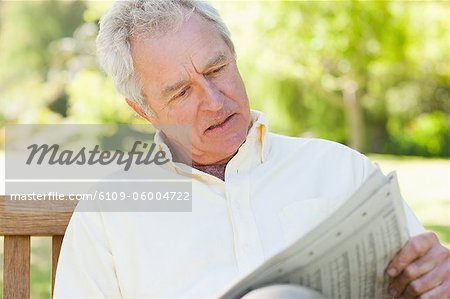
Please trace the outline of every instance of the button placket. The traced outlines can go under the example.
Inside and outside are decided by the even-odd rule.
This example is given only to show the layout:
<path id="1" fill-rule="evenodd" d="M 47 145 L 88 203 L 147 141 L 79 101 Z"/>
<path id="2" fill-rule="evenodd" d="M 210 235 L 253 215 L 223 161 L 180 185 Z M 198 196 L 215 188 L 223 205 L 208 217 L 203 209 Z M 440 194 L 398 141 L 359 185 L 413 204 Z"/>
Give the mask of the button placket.
<path id="1" fill-rule="evenodd" d="M 232 178 L 227 185 L 227 198 L 230 202 L 232 222 L 234 226 L 233 230 L 235 233 L 235 249 L 238 267 L 240 272 L 243 273 L 248 271 L 263 261 L 263 251 L 261 244 L 257 227 L 250 202 L 250 179 L 248 175 L 240 175 Z"/>

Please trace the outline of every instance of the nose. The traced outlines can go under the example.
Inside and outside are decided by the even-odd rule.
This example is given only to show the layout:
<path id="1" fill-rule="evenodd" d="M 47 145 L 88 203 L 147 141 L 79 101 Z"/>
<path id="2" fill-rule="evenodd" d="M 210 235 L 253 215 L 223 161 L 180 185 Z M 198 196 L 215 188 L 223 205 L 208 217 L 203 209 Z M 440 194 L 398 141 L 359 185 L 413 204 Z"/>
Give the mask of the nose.
<path id="1" fill-rule="evenodd" d="M 202 83 L 202 90 L 201 109 L 205 110 L 214 111 L 218 111 L 222 109 L 224 104 L 224 96 L 213 82 L 210 81 L 205 78 Z"/>

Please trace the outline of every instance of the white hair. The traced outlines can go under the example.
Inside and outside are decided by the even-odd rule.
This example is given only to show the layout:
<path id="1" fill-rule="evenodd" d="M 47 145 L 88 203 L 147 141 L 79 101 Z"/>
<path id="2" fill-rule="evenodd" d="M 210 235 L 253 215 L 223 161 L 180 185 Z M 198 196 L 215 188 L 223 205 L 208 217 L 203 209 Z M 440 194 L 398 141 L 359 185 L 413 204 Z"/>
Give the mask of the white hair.
<path id="1" fill-rule="evenodd" d="M 150 36 L 163 35 L 178 28 L 191 13 L 196 13 L 209 22 L 221 36 L 234 55 L 235 53 L 234 46 L 231 40 L 229 31 L 215 8 L 205 1 L 187 0 L 127 0 L 125 1 L 116 1 L 100 20 L 100 29 L 96 40 L 97 46 L 97 54 L 100 65 L 107 74 L 111 77 L 118 92 L 138 105 L 146 113 L 152 114 L 150 107 L 146 104 L 142 94 L 142 85 L 134 70 L 129 41 L 130 37 L 143 35 Z"/>

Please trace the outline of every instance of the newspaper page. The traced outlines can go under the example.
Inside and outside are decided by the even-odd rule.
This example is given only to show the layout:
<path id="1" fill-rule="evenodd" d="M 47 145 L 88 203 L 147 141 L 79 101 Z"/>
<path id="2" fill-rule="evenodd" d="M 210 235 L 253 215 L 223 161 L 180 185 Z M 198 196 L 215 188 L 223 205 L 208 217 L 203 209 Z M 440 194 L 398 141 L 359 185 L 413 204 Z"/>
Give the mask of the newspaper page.
<path id="1" fill-rule="evenodd" d="M 309 233 L 268 260 L 248 275 L 221 294 L 219 298 L 240 298 L 248 292 L 260 287 L 274 284 L 285 283 L 296 284 L 314 289 L 331 299 L 341 298 L 350 299 L 370 299 L 391 298 L 386 291 L 390 279 L 385 274 L 385 269 L 389 262 L 406 242 L 409 238 L 406 219 L 403 209 L 403 201 L 401 197 L 395 172 L 385 177 L 378 168 L 351 198 L 340 207 L 328 218 Z"/>

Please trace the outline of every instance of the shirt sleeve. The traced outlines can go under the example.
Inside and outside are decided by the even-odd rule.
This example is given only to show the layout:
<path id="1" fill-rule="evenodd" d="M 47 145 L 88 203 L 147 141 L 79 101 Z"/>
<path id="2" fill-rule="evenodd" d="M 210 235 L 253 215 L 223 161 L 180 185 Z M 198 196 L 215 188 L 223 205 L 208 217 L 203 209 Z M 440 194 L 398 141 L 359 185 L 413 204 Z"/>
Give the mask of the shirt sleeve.
<path id="1" fill-rule="evenodd" d="M 86 298 L 122 298 L 117 279 L 111 251 L 109 247 L 103 225 L 102 216 L 100 212 L 79 212 L 75 211 L 70 221 L 64 237 L 57 268 L 53 298 L 57 299 Z"/>

